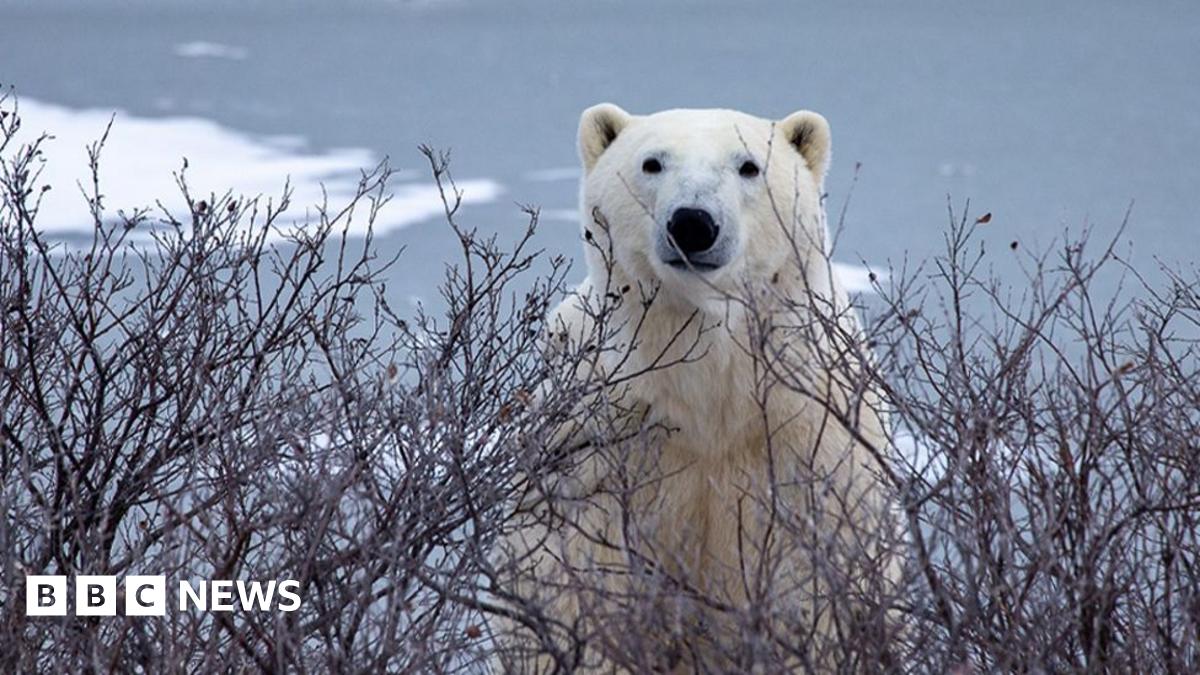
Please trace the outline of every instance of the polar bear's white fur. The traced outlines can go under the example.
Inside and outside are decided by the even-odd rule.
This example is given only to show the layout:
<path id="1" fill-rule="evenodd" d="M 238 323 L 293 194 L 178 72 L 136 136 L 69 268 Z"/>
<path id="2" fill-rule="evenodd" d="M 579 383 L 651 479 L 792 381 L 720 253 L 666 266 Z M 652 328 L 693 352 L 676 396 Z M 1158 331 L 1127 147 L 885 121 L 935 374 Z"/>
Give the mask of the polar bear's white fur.
<path id="1" fill-rule="evenodd" d="M 843 542 L 882 527 L 883 494 L 873 475 L 874 451 L 884 447 L 884 430 L 873 390 L 860 388 L 854 376 L 867 361 L 853 313 L 828 264 L 828 240 L 820 196 L 830 157 L 830 129 L 823 116 L 803 110 L 775 122 L 728 110 L 673 110 L 640 117 L 605 103 L 583 113 L 578 138 L 584 168 L 580 205 L 589 277 L 552 315 L 552 349 L 599 339 L 593 319 L 604 304 L 610 316 L 591 376 L 619 381 L 620 408 L 645 411 L 644 426 L 657 428 L 648 447 L 592 457 L 574 468 L 566 507 L 554 509 L 554 519 L 536 518 L 507 541 L 508 549 L 532 561 L 519 588 L 547 602 L 557 618 L 569 624 L 581 615 L 603 615 L 637 580 L 628 570 L 657 570 L 708 597 L 707 602 L 664 602 L 662 612 L 673 614 L 660 636 L 639 635 L 663 651 L 662 664 L 689 669 L 688 660 L 721 658 L 721 641 L 739 628 L 713 606 L 745 607 L 766 583 L 771 611 L 789 626 L 809 624 L 828 631 L 830 610 L 811 599 L 827 577 L 795 540 Z M 589 638 L 589 664 L 607 670 L 606 655 L 630 637 L 600 618 L 579 623 Z M 531 672 L 551 669 L 545 659 L 507 667 Z M 591 586 L 596 593 L 562 592 L 560 586 Z"/>

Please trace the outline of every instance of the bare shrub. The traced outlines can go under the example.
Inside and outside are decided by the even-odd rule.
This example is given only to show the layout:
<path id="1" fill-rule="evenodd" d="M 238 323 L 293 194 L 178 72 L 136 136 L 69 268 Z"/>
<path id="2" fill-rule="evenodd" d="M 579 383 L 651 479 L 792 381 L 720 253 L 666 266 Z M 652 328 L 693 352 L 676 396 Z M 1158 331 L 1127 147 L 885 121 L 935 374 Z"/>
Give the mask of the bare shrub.
<path id="1" fill-rule="evenodd" d="M 926 275 L 913 275 L 884 294 L 886 309 L 878 318 L 876 341 L 901 429 L 912 441 L 900 464 L 904 510 L 909 522 L 915 583 L 911 663 L 915 668 L 1042 671 L 1189 672 L 1197 667 L 1198 596 L 1197 573 L 1197 424 L 1200 414 L 1196 375 L 1197 299 L 1193 282 L 1166 268 L 1167 288 L 1155 287 L 1120 258 L 1113 243 L 1088 255 L 1086 234 L 1045 253 L 1025 255 L 1023 283 L 1008 285 L 982 271 L 988 255 L 973 234 L 988 218 L 972 222 L 966 212 L 951 220 L 945 251 Z M 1105 273 L 1119 282 L 1118 291 L 1100 294 L 1095 280 Z"/>
<path id="2" fill-rule="evenodd" d="M 1027 275 L 1014 284 L 994 277 L 968 211 L 950 217 L 944 254 L 915 269 L 895 269 L 853 308 L 819 293 L 768 300 L 750 288 L 729 299 L 742 310 L 744 345 L 761 369 L 753 395 L 765 410 L 781 391 L 801 396 L 824 411 L 826 434 L 849 438 L 882 497 L 867 520 L 844 518 L 861 495 L 820 467 L 784 472 L 736 498 L 765 516 L 746 532 L 745 602 L 732 603 L 692 576 L 685 549 L 665 550 L 644 534 L 674 469 L 656 464 L 656 445 L 675 429 L 626 393 L 637 377 L 703 360 L 712 319 L 699 314 L 648 360 L 631 356 L 658 299 L 656 288 L 604 288 L 577 303 L 584 329 L 572 332 L 550 312 L 565 295 L 568 264 L 557 258 L 535 273 L 535 210 L 522 237 L 507 247 L 460 224 L 458 197 L 444 157 L 425 149 L 462 254 L 443 279 L 441 309 L 403 317 L 388 306 L 385 279 L 390 260 L 377 257 L 373 238 L 347 235 L 351 220 L 372 221 L 386 200 L 387 166 L 365 173 L 350 205 L 319 207 L 302 227 L 287 227 L 288 200 L 189 194 L 184 167 L 178 178 L 190 212 L 113 212 L 101 192 L 101 140 L 92 150 L 92 241 L 79 249 L 59 244 L 38 229 L 40 141 L 14 147 L 19 111 L 9 96 L 0 105 L 0 510 L 0 668 L 6 671 L 259 671 L 474 672 L 525 667 L 533 656 L 549 673 L 615 666 L 632 671 L 769 672 L 1189 672 L 1197 670 L 1200 393 L 1194 352 L 1200 309 L 1194 278 L 1169 269 L 1150 282 L 1109 247 L 1088 254 L 1085 235 L 1044 253 L 1020 253 Z M 168 611 L 164 617 L 26 617 L 23 599 L 26 574 L 164 574 L 168 580 Z M 299 579 L 303 604 L 294 612 L 176 612 L 175 579 Z M 565 532 L 601 539 L 613 556 L 577 568 L 549 555 Z M 1099 295 L 1096 278 L 1119 275 L 1132 290 Z M 885 422 L 886 438 L 866 434 L 868 416 Z M 802 508 L 780 507 L 781 494 L 803 494 Z M 594 528 L 597 508 L 617 529 Z"/>
<path id="3" fill-rule="evenodd" d="M 91 244 L 79 250 L 51 242 L 35 226 L 40 186 L 36 179 L 42 139 L 18 148 L 4 147 L 0 251 L 0 352 L 0 460 L 3 488 L 0 668 L 8 672 L 73 669 L 172 672 L 203 670 L 397 670 L 424 672 L 470 667 L 482 654 L 477 618 L 458 595 L 472 589 L 478 554 L 488 543 L 514 460 L 497 448 L 538 441 L 555 417 L 523 414 L 526 396 L 543 377 L 533 344 L 564 267 L 515 288 L 533 259 L 521 243 L 507 252 L 453 223 L 458 203 L 442 159 L 428 153 L 437 178 L 446 182 L 447 214 L 462 244 L 463 261 L 444 281 L 445 314 L 399 318 L 387 305 L 383 277 L 392 260 L 378 260 L 371 234 L 359 241 L 345 234 L 353 218 L 372 221 L 385 200 L 386 166 L 363 175 L 356 198 L 344 208 L 321 207 L 303 229 L 287 227 L 288 195 L 274 201 L 188 194 L 185 169 L 178 178 L 191 212 L 110 214 L 98 183 L 88 187 L 95 231 Z M 176 579 L 297 579 L 303 605 L 298 612 L 180 612 L 170 607 L 165 617 L 26 618 L 23 576 L 35 574 L 165 574 L 172 585 Z M 11 139 L 20 119 L 7 104 L 3 139 Z M 151 230 L 149 246 L 127 246 L 133 235 Z M 91 150 L 97 174 L 102 141 Z"/>

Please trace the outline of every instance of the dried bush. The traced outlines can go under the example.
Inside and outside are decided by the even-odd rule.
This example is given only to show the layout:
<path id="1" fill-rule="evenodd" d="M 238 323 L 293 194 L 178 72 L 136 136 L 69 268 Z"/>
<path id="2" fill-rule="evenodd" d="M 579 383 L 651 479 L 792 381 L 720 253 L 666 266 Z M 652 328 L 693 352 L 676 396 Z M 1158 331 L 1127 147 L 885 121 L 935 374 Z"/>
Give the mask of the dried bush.
<path id="1" fill-rule="evenodd" d="M 302 227 L 287 227 L 288 200 L 189 194 L 185 167 L 177 176 L 190 212 L 114 212 L 102 199 L 101 140 L 91 150 L 94 183 L 84 188 L 94 222 L 92 242 L 79 249 L 56 243 L 36 226 L 41 141 L 14 146 L 20 111 L 8 96 L 0 111 L 0 510 L 0 669 L 7 671 L 243 671 L 488 672 L 534 652 L 556 673 L 588 669 L 600 658 L 632 671 L 779 672 L 1196 671 L 1199 617 L 1200 397 L 1194 349 L 1200 310 L 1194 279 L 1168 269 L 1153 283 L 1124 262 L 1112 246 L 1088 255 L 1084 237 L 1024 260 L 1025 278 L 1006 284 L 991 274 L 971 216 L 951 214 L 944 253 L 922 267 L 896 270 L 861 304 L 862 328 L 847 326 L 843 308 L 819 296 L 785 299 L 810 321 L 787 327 L 789 340 L 828 345 L 800 363 L 760 341 L 764 401 L 773 387 L 803 393 L 826 411 L 829 426 L 865 444 L 898 526 L 838 522 L 827 504 L 845 496 L 817 473 L 782 476 L 754 501 L 800 486 L 812 496 L 808 511 L 778 510 L 769 525 L 788 559 L 803 559 L 804 579 L 749 573 L 752 602 L 724 603 L 638 535 L 652 511 L 637 497 L 655 478 L 654 442 L 672 430 L 621 396 L 627 380 L 703 357 L 703 316 L 650 366 L 614 372 L 601 365 L 630 347 L 611 338 L 655 305 L 656 289 L 608 289 L 589 310 L 588 333 L 561 340 L 547 314 L 566 293 L 567 263 L 556 258 L 535 272 L 535 211 L 515 245 L 482 238 L 459 222 L 458 197 L 444 157 L 425 149 L 463 255 L 446 272 L 439 311 L 402 317 L 387 304 L 387 259 L 378 259 L 373 239 L 348 236 L 351 220 L 372 221 L 386 199 L 387 166 L 365 173 L 350 205 L 319 207 Z M 295 612 L 168 612 L 164 617 L 26 617 L 23 578 L 31 574 L 162 574 L 175 579 L 298 579 L 304 604 Z M 531 586 L 521 570 L 539 564 L 496 545 L 519 533 L 549 537 L 591 500 L 601 500 L 625 527 L 610 545 L 621 557 L 618 586 L 581 574 Z M 747 335 L 767 336 L 785 328 L 747 292 Z M 620 470 L 604 495 L 577 490 L 597 458 Z M 564 621 L 555 604 L 563 595 L 585 599 L 582 621 Z M 856 436 L 867 414 L 888 420 L 889 439 Z M 1100 274 L 1119 274 L 1133 290 L 1097 297 Z M 855 397 L 823 397 L 813 378 L 837 380 Z M 812 611 L 796 613 L 775 599 L 802 590 Z M 129 245 L 143 231 L 150 244 Z"/>

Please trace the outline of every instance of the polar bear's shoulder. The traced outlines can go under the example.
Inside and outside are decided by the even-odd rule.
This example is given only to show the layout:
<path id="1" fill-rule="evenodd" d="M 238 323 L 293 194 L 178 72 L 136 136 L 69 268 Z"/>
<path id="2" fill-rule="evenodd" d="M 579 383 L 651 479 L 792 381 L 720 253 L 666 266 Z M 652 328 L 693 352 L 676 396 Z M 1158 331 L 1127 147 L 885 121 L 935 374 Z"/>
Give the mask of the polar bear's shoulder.
<path id="1" fill-rule="evenodd" d="M 547 317 L 543 339 L 543 353 L 549 356 L 560 354 L 567 350 L 571 345 L 580 346 L 594 331 L 595 317 L 598 310 L 596 306 L 596 294 L 593 281 L 588 277 L 565 297 Z"/>

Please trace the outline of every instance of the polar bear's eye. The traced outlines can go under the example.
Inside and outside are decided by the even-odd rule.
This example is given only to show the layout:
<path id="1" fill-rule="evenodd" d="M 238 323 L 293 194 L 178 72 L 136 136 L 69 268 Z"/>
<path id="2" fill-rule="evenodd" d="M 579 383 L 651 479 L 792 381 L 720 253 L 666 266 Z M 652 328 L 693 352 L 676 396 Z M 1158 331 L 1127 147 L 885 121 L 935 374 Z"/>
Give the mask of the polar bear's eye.
<path id="1" fill-rule="evenodd" d="M 663 168 L 661 162 L 654 158 L 650 158 L 643 161 L 642 170 L 648 174 L 656 174 L 661 172 Z"/>
<path id="2" fill-rule="evenodd" d="M 752 178 L 758 176 L 760 172 L 758 165 L 752 161 L 746 161 L 739 167 L 739 175 L 745 178 Z"/>

